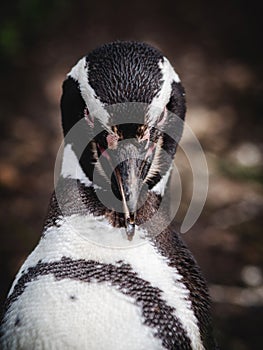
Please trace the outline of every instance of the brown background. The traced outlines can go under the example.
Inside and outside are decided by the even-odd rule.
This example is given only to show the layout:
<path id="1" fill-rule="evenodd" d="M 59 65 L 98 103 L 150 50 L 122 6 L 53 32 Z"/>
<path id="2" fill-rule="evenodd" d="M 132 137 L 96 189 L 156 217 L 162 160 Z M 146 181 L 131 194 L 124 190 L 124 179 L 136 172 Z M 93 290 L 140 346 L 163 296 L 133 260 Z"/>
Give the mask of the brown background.
<path id="1" fill-rule="evenodd" d="M 21 1 L 2 1 L 0 30 L 1 70 L 0 142 L 1 150 L 0 160 L 1 228 L 0 232 L 1 298 L 2 303 L 19 266 L 38 241 L 53 185 L 53 169 L 56 153 L 62 138 L 61 133 L 59 103 L 62 81 L 72 65 L 87 52 L 100 44 L 118 39 L 129 39 L 145 41 L 158 47 L 167 55 L 180 75 L 186 89 L 188 105 L 187 120 L 198 136 L 206 153 L 210 175 L 210 187 L 205 208 L 198 222 L 184 237 L 195 255 L 208 281 L 213 301 L 214 319 L 218 341 L 222 349 L 247 350 L 262 348 L 263 289 L 262 284 L 263 237 L 261 232 L 263 199 L 262 140 L 262 42 L 261 11 L 252 2 L 238 1 L 142 1 L 135 0 L 131 2 L 105 1 L 19 0 Z M 177 220 L 181 220 L 185 212 L 191 191 L 191 177 L 179 153 L 177 163 L 186 180 L 184 184 L 184 197 Z"/>

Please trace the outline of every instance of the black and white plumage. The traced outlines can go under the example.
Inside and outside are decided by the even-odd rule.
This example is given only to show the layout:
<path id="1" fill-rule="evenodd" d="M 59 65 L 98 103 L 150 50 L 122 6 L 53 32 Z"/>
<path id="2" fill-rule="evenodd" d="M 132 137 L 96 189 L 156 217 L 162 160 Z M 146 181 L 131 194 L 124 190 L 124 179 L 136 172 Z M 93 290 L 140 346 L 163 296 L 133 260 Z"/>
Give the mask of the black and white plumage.
<path id="1" fill-rule="evenodd" d="M 1 329 L 1 345 L 3 349 L 87 349 L 91 350 L 196 349 L 215 349 L 211 333 L 209 298 L 206 285 L 192 256 L 171 226 L 167 226 L 167 215 L 164 209 L 158 212 L 168 178 L 173 157 L 182 132 L 182 125 L 168 111 L 172 112 L 183 121 L 185 113 L 184 91 L 177 75 L 167 59 L 157 50 L 143 43 L 127 42 L 115 42 L 98 48 L 82 59 L 73 67 L 64 83 L 61 103 L 63 128 L 66 140 L 60 178 L 52 198 L 41 240 L 20 269 L 7 298 Z M 108 183 L 125 208 L 122 214 L 106 206 L 98 199 L 98 193 L 109 190 Z M 70 129 L 83 118 L 84 123 L 78 131 L 81 139 L 87 137 L 90 141 L 82 154 L 78 140 L 71 137 Z M 141 103 L 143 108 L 138 110 L 139 123 L 131 123 L 124 104 L 133 102 Z M 114 169 L 115 177 L 108 177 L 111 156 L 117 159 L 123 152 L 127 159 Z M 146 227 L 147 237 L 140 237 L 141 228 L 157 211 L 159 216 Z M 158 221 L 164 229 L 157 235 L 150 235 Z M 123 147 L 119 146 L 119 141 L 132 139 L 138 140 Z M 85 235 L 99 238 L 104 244 L 85 239 Z M 115 114 L 107 107 L 120 103 Z M 175 137 L 170 137 L 164 129 L 175 130 Z M 168 158 L 157 156 L 162 149 L 168 154 Z M 144 203 L 139 207 L 140 192 L 144 193 Z M 155 143 L 149 152 L 149 142 Z"/>

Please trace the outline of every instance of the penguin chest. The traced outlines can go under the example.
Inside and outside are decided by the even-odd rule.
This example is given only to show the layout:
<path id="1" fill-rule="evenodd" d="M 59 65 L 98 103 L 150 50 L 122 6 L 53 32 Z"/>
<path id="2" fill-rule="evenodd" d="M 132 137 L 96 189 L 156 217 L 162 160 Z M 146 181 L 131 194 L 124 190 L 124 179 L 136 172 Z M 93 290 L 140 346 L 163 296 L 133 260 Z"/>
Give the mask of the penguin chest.
<path id="1" fill-rule="evenodd" d="M 97 282 L 86 283 L 70 279 L 56 280 L 51 274 L 39 278 L 29 284 L 15 303 L 9 309 L 9 325 L 7 326 L 13 334 L 9 339 L 9 344 L 6 348 L 23 349 L 84 349 L 95 350 L 124 349 L 149 349 L 163 349 L 161 341 L 155 337 L 153 330 L 145 325 L 141 308 L 136 303 L 134 298 L 125 294 L 106 282 L 95 283 Z"/>
<path id="2" fill-rule="evenodd" d="M 198 321 L 193 310 L 188 290 L 182 281 L 182 277 L 175 268 L 170 267 L 166 258 L 162 256 L 150 242 L 146 241 L 128 249 L 99 246 L 89 240 L 85 240 L 81 234 L 75 234 L 71 227 L 76 227 L 76 221 L 73 217 L 69 228 L 69 220 L 59 227 L 50 229 L 25 262 L 17 276 L 8 296 L 8 303 L 3 325 L 4 333 L 2 339 L 3 349 L 77 349 L 100 350 L 122 349 L 133 350 L 156 349 L 204 349 L 200 335 Z"/>

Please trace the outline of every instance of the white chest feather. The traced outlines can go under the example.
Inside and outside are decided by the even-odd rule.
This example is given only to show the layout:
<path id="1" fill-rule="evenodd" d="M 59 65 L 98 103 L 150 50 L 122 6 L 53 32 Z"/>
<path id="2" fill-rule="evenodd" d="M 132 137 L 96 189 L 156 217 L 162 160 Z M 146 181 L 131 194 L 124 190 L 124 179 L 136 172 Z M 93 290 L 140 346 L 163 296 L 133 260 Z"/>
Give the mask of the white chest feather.
<path id="1" fill-rule="evenodd" d="M 6 326 L 15 335 L 11 337 L 6 333 L 6 349 L 87 349 L 91 350 L 104 349 L 125 349 L 129 350 L 148 349 L 164 349 L 162 342 L 155 335 L 154 328 L 146 326 L 142 308 L 136 304 L 134 296 L 126 294 L 108 281 L 90 280 L 88 284 L 80 280 L 65 278 L 60 280 L 55 278 L 53 274 L 44 273 L 28 284 L 21 295 L 11 305 L 8 312 Z M 83 217 L 74 215 L 62 223 L 60 227 L 53 227 L 48 229 L 45 235 L 25 262 L 17 276 L 9 295 L 13 294 L 16 283 L 22 275 L 22 271 L 27 272 L 28 268 L 36 266 L 39 261 L 44 264 L 58 262 L 64 257 L 86 261 L 94 261 L 101 264 L 111 264 L 117 266 L 120 261 L 131 266 L 134 273 L 141 279 L 146 281 L 154 288 L 161 290 L 161 294 L 167 305 L 173 308 L 174 315 L 180 322 L 191 343 L 193 349 L 203 349 L 197 320 L 194 314 L 189 296 L 189 292 L 182 281 L 182 277 L 177 270 L 168 266 L 166 258 L 160 255 L 152 244 L 138 234 L 136 240 L 131 244 L 122 234 L 121 230 L 112 228 L 96 220 L 92 217 Z M 104 246 L 92 241 L 94 231 L 101 236 Z M 16 322 L 22 323 L 15 327 Z"/>

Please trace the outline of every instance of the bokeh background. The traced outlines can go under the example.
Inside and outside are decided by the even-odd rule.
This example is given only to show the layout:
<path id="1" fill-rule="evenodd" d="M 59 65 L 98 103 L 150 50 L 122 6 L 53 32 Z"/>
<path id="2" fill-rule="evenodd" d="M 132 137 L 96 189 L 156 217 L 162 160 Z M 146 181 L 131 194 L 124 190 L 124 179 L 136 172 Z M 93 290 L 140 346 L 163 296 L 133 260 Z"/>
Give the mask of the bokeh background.
<path id="1" fill-rule="evenodd" d="M 195 226 L 184 237 L 199 263 L 209 284 L 212 298 L 215 330 L 221 349 L 241 350 L 262 349 L 263 286 L 262 281 L 263 246 L 262 223 L 263 194 L 262 89 L 262 13 L 255 2 L 232 0 L 213 1 L 139 1 L 67 0 L 20 0 L 10 1 L 2 0 L 0 15 L 0 69 L 1 73 L 0 138 L 1 153 L 0 158 L 0 267 L 1 304 L 18 269 L 28 254 L 38 242 L 53 185 L 53 168 L 58 147 L 62 139 L 59 104 L 62 81 L 72 65 L 82 56 L 100 44 L 118 39 L 146 41 L 162 50 L 175 66 L 185 86 L 188 105 L 187 120 L 197 135 L 206 153 L 210 176 L 210 187 L 204 211 Z M 178 154 L 177 166 L 185 173 L 184 199 L 177 217 L 179 222 L 186 210 L 191 189 L 191 174 Z"/>

